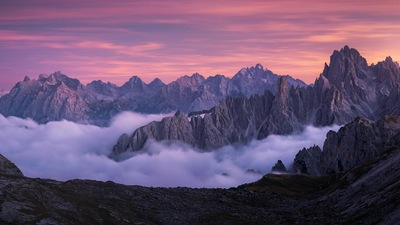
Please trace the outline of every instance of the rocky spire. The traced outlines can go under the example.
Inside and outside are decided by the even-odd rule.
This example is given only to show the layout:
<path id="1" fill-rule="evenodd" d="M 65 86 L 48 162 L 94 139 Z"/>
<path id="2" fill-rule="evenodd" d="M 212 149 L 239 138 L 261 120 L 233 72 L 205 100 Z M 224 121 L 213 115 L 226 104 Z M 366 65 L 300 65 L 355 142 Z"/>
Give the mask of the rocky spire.
<path id="1" fill-rule="evenodd" d="M 293 108 L 291 96 L 290 97 L 289 92 L 288 83 L 286 77 L 282 76 L 278 81 L 277 92 L 275 97 L 273 101 L 271 112 L 266 119 L 266 120 L 261 127 L 257 138 L 262 139 L 272 134 L 290 134 L 294 132 L 298 132 L 302 130 L 302 127 L 294 113 Z"/>
<path id="2" fill-rule="evenodd" d="M 278 160 L 274 166 L 272 167 L 271 172 L 286 173 L 287 171 L 286 167 L 285 166 L 281 160 Z"/>

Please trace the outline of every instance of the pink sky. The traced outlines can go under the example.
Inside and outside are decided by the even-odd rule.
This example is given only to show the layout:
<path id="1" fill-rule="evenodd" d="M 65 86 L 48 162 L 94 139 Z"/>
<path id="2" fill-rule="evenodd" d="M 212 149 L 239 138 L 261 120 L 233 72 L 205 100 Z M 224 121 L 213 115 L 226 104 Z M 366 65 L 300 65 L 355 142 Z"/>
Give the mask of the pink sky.
<path id="1" fill-rule="evenodd" d="M 65 1 L 43 0 L 30 1 L 22 0 L 0 1 L 0 89 L 8 90 L 26 75 L 36 79 L 39 74 L 60 71 L 85 83 L 100 79 L 120 85 L 134 75 L 139 75 L 146 83 L 157 77 L 167 83 L 183 75 L 190 75 L 197 72 L 205 76 L 221 74 L 231 77 L 241 68 L 253 66 L 258 63 L 278 74 L 287 74 L 311 84 L 319 75 L 333 50 L 342 48 L 345 44 L 355 48 L 371 63 L 381 61 L 390 55 L 395 61 L 400 60 L 400 5 L 396 0 L 368 1 L 282 1 L 250 0 L 246 1 L 208 0 L 199 1 L 181 0 L 169 1 L 161 0 L 109 1 L 79 0 Z"/>

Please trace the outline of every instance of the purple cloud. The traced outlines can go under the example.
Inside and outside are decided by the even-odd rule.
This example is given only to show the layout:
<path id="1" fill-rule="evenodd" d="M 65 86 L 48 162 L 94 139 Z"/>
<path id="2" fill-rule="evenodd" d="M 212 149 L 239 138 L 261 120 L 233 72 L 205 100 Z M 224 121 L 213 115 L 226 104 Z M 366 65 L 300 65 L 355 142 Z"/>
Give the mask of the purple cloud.
<path id="1" fill-rule="evenodd" d="M 286 136 L 271 136 L 261 141 L 253 141 L 248 145 L 240 147 L 227 147 L 211 152 L 201 152 L 186 145 L 178 144 L 168 144 L 153 142 L 148 143 L 147 152 L 141 152 L 123 162 L 115 162 L 107 157 L 119 136 L 123 133 L 132 133 L 134 129 L 153 120 L 160 120 L 164 115 L 143 115 L 125 112 L 116 117 L 110 127 L 102 128 L 90 125 L 83 125 L 65 121 L 48 123 L 44 125 L 38 125 L 34 121 L 21 119 L 14 117 L 3 118 L 0 114 L 0 153 L 12 160 L 23 172 L 26 176 L 33 177 L 50 178 L 63 181 L 71 179 L 90 179 L 106 181 L 110 180 L 125 184 L 171 187 L 179 186 L 200 187 L 230 187 L 257 180 L 263 175 L 245 172 L 251 169 L 263 173 L 267 173 L 279 158 L 288 166 L 299 149 L 316 144 L 322 145 L 326 132 L 330 129 L 338 129 L 338 127 L 317 128 L 309 127 L 301 134 Z"/>

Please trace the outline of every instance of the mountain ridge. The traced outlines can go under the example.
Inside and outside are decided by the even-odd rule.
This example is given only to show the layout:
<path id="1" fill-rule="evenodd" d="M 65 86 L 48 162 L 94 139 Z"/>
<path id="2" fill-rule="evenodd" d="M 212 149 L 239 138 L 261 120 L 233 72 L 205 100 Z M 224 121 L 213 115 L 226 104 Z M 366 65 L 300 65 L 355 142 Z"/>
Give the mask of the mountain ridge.
<path id="1" fill-rule="evenodd" d="M 111 118 L 121 111 L 133 111 L 141 113 L 168 113 L 172 111 L 180 110 L 186 113 L 193 111 L 207 110 L 223 101 L 227 96 L 250 96 L 251 94 L 262 93 L 266 90 L 274 91 L 279 76 L 266 69 L 259 64 L 255 67 L 247 68 L 245 73 L 239 72 L 231 78 L 220 75 L 212 76 L 205 78 L 197 72 L 191 76 L 185 75 L 168 84 L 164 84 L 161 80 L 156 78 L 148 84 L 144 82 L 137 76 L 133 76 L 121 86 L 98 80 L 84 85 L 78 80 L 67 76 L 58 71 L 50 75 L 40 74 L 37 80 L 26 77 L 15 85 L 10 92 L 0 97 L 0 113 L 6 116 L 15 116 L 23 118 L 29 117 L 40 123 L 65 119 L 76 122 L 106 126 Z M 301 86 L 307 86 L 303 81 L 288 77 L 290 85 Z M 251 73 L 258 75 L 254 77 Z M 252 77 L 250 80 L 247 76 Z"/>

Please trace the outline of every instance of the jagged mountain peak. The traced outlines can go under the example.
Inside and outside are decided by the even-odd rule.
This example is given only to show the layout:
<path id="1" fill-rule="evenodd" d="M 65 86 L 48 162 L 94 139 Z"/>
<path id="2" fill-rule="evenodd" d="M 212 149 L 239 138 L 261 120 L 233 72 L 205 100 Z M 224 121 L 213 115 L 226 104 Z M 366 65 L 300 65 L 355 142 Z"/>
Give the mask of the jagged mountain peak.
<path id="1" fill-rule="evenodd" d="M 387 57 L 386 57 L 384 61 L 379 62 L 375 65 L 370 66 L 373 68 L 380 67 L 379 69 L 391 70 L 393 74 L 394 73 L 395 74 L 400 70 L 398 62 L 393 61 L 393 59 L 389 56 Z"/>
<path id="2" fill-rule="evenodd" d="M 218 75 L 212 76 L 207 77 L 206 81 L 210 82 L 211 81 L 219 81 L 225 79 L 230 79 L 225 76 L 220 74 L 216 74 Z"/>
<path id="3" fill-rule="evenodd" d="M 356 65 L 360 67 L 368 67 L 367 61 L 366 60 L 356 49 L 352 48 L 349 48 L 347 45 L 339 51 L 335 50 L 331 56 L 330 59 L 330 67 L 335 66 L 337 66 L 337 64 L 346 64 L 345 68 L 346 67 L 353 65 L 351 64 Z"/>
<path id="4" fill-rule="evenodd" d="M 102 81 L 103 80 L 96 80 L 91 82 L 86 85 L 87 90 L 91 92 L 97 94 L 101 94 L 98 97 L 102 96 L 114 97 L 118 96 L 118 91 L 116 91 L 120 88 L 118 86 L 112 83 L 108 82 L 107 83 Z"/>
<path id="5" fill-rule="evenodd" d="M 38 83 L 39 82 L 45 85 L 53 85 L 62 83 L 66 85 L 69 88 L 76 91 L 81 88 L 83 86 L 78 79 L 68 77 L 68 76 L 64 74 L 60 71 L 57 71 L 49 75 L 45 74 L 40 74 L 38 79 Z"/>
<path id="6" fill-rule="evenodd" d="M 96 92 L 100 91 L 99 89 L 109 88 L 116 89 L 117 87 L 118 86 L 110 82 L 104 82 L 101 80 L 94 80 L 86 85 L 86 87 Z"/>
<path id="7" fill-rule="evenodd" d="M 203 80 L 205 79 L 202 75 L 197 72 L 193 73 L 191 76 L 185 75 L 180 78 L 184 79 L 190 79 L 199 80 Z"/>
<path id="8" fill-rule="evenodd" d="M 258 63 L 254 66 L 243 68 L 233 77 L 235 77 L 243 75 L 247 76 L 248 78 L 252 78 L 256 76 L 261 76 L 265 74 L 266 73 L 271 73 L 272 75 L 272 72 L 259 63 Z"/>
<path id="9" fill-rule="evenodd" d="M 186 75 L 182 76 L 172 83 L 177 83 L 181 85 L 187 86 L 198 85 L 203 83 L 206 79 L 200 74 L 196 72 L 190 76 Z"/>
<path id="10" fill-rule="evenodd" d="M 142 92 L 146 91 L 147 87 L 147 84 L 142 81 L 140 77 L 136 76 L 132 76 L 128 81 L 121 86 L 121 88 L 123 91 L 125 93 L 133 91 L 138 91 Z"/>
<path id="11" fill-rule="evenodd" d="M 129 79 L 127 83 L 134 84 L 138 84 L 139 82 L 139 84 L 143 83 L 143 82 L 140 77 L 135 75 L 136 76 L 133 76 Z"/>
<path id="12" fill-rule="evenodd" d="M 192 73 L 192 77 L 204 77 L 202 75 L 197 72 L 196 71 L 193 75 Z"/>
<path id="13" fill-rule="evenodd" d="M 156 78 L 150 82 L 149 85 L 152 84 L 166 84 L 161 80 L 162 79 Z"/>
<path id="14" fill-rule="evenodd" d="M 91 82 L 87 85 L 103 85 L 112 86 L 116 86 L 116 85 L 110 82 L 109 81 L 105 82 L 101 80 L 95 80 Z"/>
<path id="15" fill-rule="evenodd" d="M 156 78 L 148 84 L 148 87 L 151 89 L 156 89 L 158 90 L 167 85 L 158 78 Z"/>
<path id="16" fill-rule="evenodd" d="M 277 95 L 276 93 L 277 98 L 284 97 L 286 97 L 288 93 L 289 88 L 288 84 L 288 80 L 287 77 L 283 76 L 278 79 L 277 88 Z"/>
<path id="17" fill-rule="evenodd" d="M 367 80 L 371 80 L 375 79 L 374 75 L 371 70 L 367 63 L 366 59 L 361 56 L 361 55 L 356 49 L 350 48 L 347 45 L 339 51 L 335 50 L 331 56 L 330 59 L 329 65 L 325 63 L 324 69 L 321 75 L 327 78 L 329 82 L 336 86 L 337 88 L 341 89 L 342 82 L 344 85 L 345 90 L 350 86 L 355 86 L 360 85 L 360 82 L 364 79 L 367 84 Z"/>
<path id="18" fill-rule="evenodd" d="M 56 71 L 56 72 L 49 74 L 51 75 L 45 74 L 40 74 L 38 80 L 40 81 L 47 82 L 45 81 L 51 82 L 55 82 L 59 81 L 62 82 L 62 81 L 67 78 L 72 79 L 74 78 L 69 78 L 68 76 L 64 74 L 60 71 Z"/>
<path id="19" fill-rule="evenodd" d="M 262 65 L 263 64 L 257 63 L 256 65 L 249 68 L 250 70 L 254 71 L 258 72 L 257 71 L 263 72 L 270 71 Z"/>
<path id="20" fill-rule="evenodd" d="M 259 63 L 257 63 L 255 67 L 255 68 L 260 70 L 264 70 L 264 67 Z"/>
<path id="21" fill-rule="evenodd" d="M 393 61 L 394 60 L 390 57 L 392 56 L 388 56 L 385 58 L 385 62 L 392 63 Z"/>
<path id="22" fill-rule="evenodd" d="M 347 45 L 346 45 L 339 51 L 335 50 L 332 55 L 334 57 L 338 56 L 339 55 L 344 58 L 346 59 L 350 59 L 356 61 L 360 60 L 365 61 L 366 61 L 356 49 L 352 48 L 351 48 Z"/>

